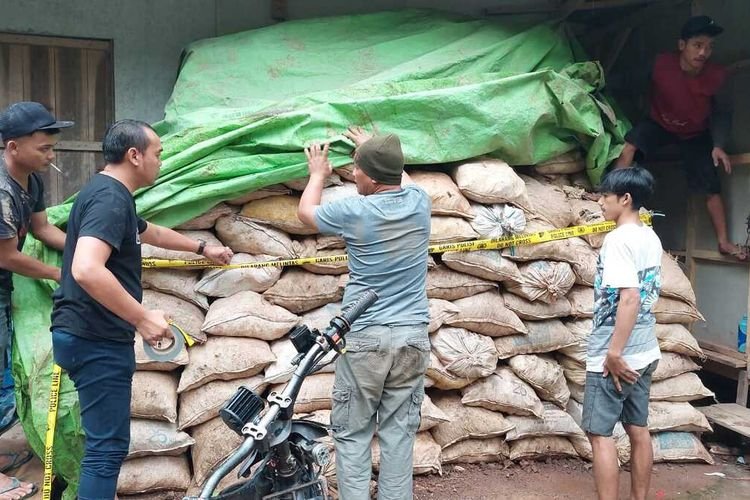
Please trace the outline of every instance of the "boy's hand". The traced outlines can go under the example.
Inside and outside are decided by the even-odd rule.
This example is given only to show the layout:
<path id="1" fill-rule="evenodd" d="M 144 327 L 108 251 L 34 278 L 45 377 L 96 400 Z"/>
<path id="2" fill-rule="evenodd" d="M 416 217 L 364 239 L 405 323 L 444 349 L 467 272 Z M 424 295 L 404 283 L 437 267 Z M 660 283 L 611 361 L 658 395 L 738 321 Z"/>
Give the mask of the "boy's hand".
<path id="1" fill-rule="evenodd" d="M 308 163 L 308 168 L 311 179 L 313 177 L 325 178 L 332 174 L 332 167 L 328 160 L 328 144 L 323 145 L 322 147 L 316 143 L 305 149 L 305 153 Z"/>
<path id="2" fill-rule="evenodd" d="M 616 389 L 618 392 L 622 392 L 621 380 L 629 384 L 634 384 L 638 379 L 640 375 L 637 371 L 632 370 L 624 359 L 621 354 L 617 354 L 612 352 L 608 352 L 604 362 L 603 377 L 611 375 Z"/>

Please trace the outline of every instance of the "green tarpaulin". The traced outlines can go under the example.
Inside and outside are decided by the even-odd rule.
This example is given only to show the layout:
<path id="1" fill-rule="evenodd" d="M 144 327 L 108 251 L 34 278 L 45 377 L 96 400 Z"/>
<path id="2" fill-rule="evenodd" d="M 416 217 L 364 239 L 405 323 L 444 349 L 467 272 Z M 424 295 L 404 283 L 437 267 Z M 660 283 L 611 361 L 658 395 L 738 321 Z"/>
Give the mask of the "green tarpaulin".
<path id="1" fill-rule="evenodd" d="M 414 10 L 289 22 L 261 29 L 197 42 L 187 48 L 164 120 L 155 126 L 164 143 L 162 172 L 155 185 L 136 193 L 136 204 L 142 217 L 170 227 L 192 218 L 219 202 L 261 187 L 303 176 L 306 170 L 303 147 L 313 141 L 331 140 L 332 162 L 336 167 L 350 162 L 351 145 L 340 134 L 352 123 L 400 135 L 408 164 L 447 163 L 486 154 L 496 156 L 513 165 L 534 164 L 581 146 L 585 149 L 588 172 L 595 182 L 604 166 L 620 152 L 625 124 L 617 121 L 611 106 L 600 93 L 604 80 L 601 66 L 587 61 L 562 24 L 520 25 L 510 18 L 502 22 L 459 18 L 435 12 Z M 20 416 L 33 449 L 42 455 L 51 368 L 51 350 L 49 330 L 50 284 L 16 277 L 14 316 L 16 327 L 13 360 Z M 65 494 L 72 499 L 83 447 L 76 396 L 71 382 L 64 376 L 54 458 L 55 471 L 73 486 Z M 48 262 L 59 262 L 59 256 L 30 239 L 24 251 Z M 48 210 L 51 221 L 63 226 L 71 205 L 62 205 Z"/>

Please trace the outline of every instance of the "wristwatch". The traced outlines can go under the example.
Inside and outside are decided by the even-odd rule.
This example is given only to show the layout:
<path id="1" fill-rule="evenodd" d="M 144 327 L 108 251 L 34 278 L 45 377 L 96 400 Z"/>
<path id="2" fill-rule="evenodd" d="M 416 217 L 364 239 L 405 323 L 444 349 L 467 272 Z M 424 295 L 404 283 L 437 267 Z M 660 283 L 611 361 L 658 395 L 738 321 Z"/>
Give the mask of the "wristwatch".
<path id="1" fill-rule="evenodd" d="M 201 255 L 203 255 L 206 244 L 206 241 L 202 239 L 198 239 L 197 241 L 199 242 L 199 246 L 196 252 L 196 254 Z"/>

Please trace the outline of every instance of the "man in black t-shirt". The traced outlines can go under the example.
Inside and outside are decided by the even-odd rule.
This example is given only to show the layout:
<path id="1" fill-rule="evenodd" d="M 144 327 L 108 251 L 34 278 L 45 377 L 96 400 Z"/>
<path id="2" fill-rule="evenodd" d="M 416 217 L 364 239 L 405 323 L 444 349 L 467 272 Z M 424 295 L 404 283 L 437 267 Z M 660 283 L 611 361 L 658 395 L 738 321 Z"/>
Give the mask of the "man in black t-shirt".
<path id="1" fill-rule="evenodd" d="M 43 105 L 35 102 L 19 102 L 10 106 L 0 114 L 0 134 L 5 149 L 0 156 L 0 433 L 15 421 L 15 397 L 10 369 L 10 346 L 12 334 L 11 302 L 12 282 L 12 272 L 35 278 L 44 278 L 60 281 L 60 269 L 43 263 L 21 252 L 26 236 L 30 232 L 40 241 L 51 248 L 62 250 L 65 240 L 65 233 L 58 228 L 48 223 L 44 198 L 44 186 L 39 173 L 46 171 L 55 158 L 54 147 L 58 140 L 59 130 L 72 126 L 73 122 L 56 120 Z M 32 483 L 22 482 L 0 473 L 0 498 L 20 498 L 32 493 L 35 487 Z M 0 454 L 0 471 L 9 471 L 31 457 L 31 452 Z"/>
<path id="2" fill-rule="evenodd" d="M 78 195 L 69 218 L 63 260 L 61 285 L 55 293 L 51 327 L 55 362 L 68 372 L 78 392 L 82 425 L 85 435 L 85 450 L 81 467 L 78 499 L 114 499 L 121 464 L 128 452 L 130 435 L 130 408 L 132 377 L 135 370 L 134 337 L 136 331 L 151 345 L 171 336 L 165 311 L 145 309 L 142 305 L 141 266 L 141 242 L 172 250 L 196 252 L 219 264 L 229 264 L 233 253 L 228 247 L 208 245 L 202 240 L 193 240 L 172 230 L 149 223 L 138 217 L 132 194 L 135 190 L 152 184 L 160 171 L 161 140 L 147 123 L 122 119 L 107 129 L 102 145 L 106 166 L 102 172 L 94 176 Z"/>

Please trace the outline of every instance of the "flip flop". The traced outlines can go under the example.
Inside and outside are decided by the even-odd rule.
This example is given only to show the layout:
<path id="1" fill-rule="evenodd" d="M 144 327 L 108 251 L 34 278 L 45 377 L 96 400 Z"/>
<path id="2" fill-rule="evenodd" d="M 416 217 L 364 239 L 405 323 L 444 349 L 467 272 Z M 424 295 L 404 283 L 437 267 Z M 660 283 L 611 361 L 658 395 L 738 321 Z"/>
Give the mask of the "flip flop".
<path id="1" fill-rule="evenodd" d="M 748 260 L 748 253 L 747 248 L 741 245 L 734 244 L 735 250 L 727 252 L 728 251 L 723 251 L 719 247 L 719 254 L 730 256 L 741 262 L 744 262 Z"/>
<path id="2" fill-rule="evenodd" d="M 22 487 L 22 483 L 15 477 L 10 477 L 11 483 L 10 485 L 0 491 L 0 495 L 4 495 Z M 35 495 L 38 490 L 37 484 L 31 483 L 32 487 L 31 491 L 24 496 L 21 497 L 17 500 L 23 500 L 31 497 Z"/>
<path id="3" fill-rule="evenodd" d="M 0 474 L 4 474 L 8 472 L 18 468 L 32 459 L 33 453 L 29 450 L 24 450 L 20 452 L 0 453 L 0 456 L 7 457 L 11 457 L 12 459 L 10 463 L 4 467 L 0 469 Z"/>

